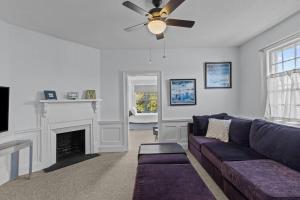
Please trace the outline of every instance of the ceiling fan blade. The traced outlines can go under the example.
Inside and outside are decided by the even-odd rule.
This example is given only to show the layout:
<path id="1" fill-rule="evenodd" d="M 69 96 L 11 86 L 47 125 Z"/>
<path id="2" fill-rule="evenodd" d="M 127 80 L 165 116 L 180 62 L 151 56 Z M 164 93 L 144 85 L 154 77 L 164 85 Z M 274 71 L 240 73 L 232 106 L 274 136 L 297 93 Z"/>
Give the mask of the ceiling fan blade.
<path id="1" fill-rule="evenodd" d="M 195 21 L 186 20 L 174 19 L 167 19 L 166 22 L 167 25 L 171 26 L 175 26 L 188 28 L 192 28 L 194 26 L 195 22 Z"/>
<path id="2" fill-rule="evenodd" d="M 124 30 L 127 32 L 129 32 L 135 30 L 144 26 L 147 25 L 147 22 L 146 22 L 139 24 L 125 28 Z"/>
<path id="3" fill-rule="evenodd" d="M 151 17 L 151 14 L 147 11 L 140 7 L 135 4 L 133 4 L 133 3 L 129 1 L 125 1 L 124 3 L 123 1 L 123 5 L 128 8 L 140 14 L 145 16 L 149 16 L 150 15 Z"/>
<path id="4" fill-rule="evenodd" d="M 156 36 L 157 40 L 163 39 L 164 37 L 164 33 L 160 33 L 162 34 L 157 34 Z"/>
<path id="5" fill-rule="evenodd" d="M 167 13 L 167 15 L 169 15 L 181 4 L 186 0 L 170 0 L 164 7 L 160 12 L 161 16 L 163 13 Z"/>

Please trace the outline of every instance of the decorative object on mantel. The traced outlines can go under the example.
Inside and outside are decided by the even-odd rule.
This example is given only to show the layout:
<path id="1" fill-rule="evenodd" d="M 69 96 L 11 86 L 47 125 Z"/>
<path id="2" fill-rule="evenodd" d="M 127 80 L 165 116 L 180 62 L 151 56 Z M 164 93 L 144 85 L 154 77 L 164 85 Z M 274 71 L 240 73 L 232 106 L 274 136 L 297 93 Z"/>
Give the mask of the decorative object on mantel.
<path id="1" fill-rule="evenodd" d="M 96 99 L 96 91 L 94 90 L 87 90 L 86 93 L 86 99 Z"/>
<path id="2" fill-rule="evenodd" d="M 170 82 L 170 105 L 172 106 L 191 105 L 196 105 L 196 79 L 171 79 Z"/>
<path id="3" fill-rule="evenodd" d="M 67 95 L 67 99 L 74 100 L 78 99 L 79 95 L 79 93 L 77 92 L 68 92 Z"/>
<path id="4" fill-rule="evenodd" d="M 232 88 L 232 63 L 230 62 L 206 62 L 205 65 L 205 87 L 206 89 L 223 88 Z"/>
<path id="5" fill-rule="evenodd" d="M 57 100 L 57 96 L 55 91 L 47 90 L 44 91 L 45 99 L 48 100 Z"/>

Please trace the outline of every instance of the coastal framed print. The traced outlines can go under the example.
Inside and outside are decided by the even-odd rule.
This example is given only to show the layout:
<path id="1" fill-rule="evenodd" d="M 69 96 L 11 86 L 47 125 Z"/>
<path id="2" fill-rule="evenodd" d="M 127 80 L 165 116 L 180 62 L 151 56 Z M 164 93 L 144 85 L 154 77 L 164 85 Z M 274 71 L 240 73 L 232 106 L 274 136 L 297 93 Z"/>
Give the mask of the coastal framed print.
<path id="1" fill-rule="evenodd" d="M 192 105 L 196 105 L 196 79 L 170 79 L 170 106 L 177 106 Z"/>
<path id="2" fill-rule="evenodd" d="M 232 63 L 230 62 L 206 62 L 205 65 L 205 88 L 207 89 L 226 88 L 232 88 Z"/>
<path id="3" fill-rule="evenodd" d="M 49 90 L 44 90 L 45 99 L 48 100 L 57 100 L 57 96 L 55 91 Z"/>

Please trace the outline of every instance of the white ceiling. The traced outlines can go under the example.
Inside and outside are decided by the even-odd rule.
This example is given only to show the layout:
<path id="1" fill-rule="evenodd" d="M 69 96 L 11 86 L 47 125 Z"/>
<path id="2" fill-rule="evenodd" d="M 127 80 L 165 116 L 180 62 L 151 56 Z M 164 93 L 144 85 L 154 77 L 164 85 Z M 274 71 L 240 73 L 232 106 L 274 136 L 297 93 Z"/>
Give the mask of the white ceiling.
<path id="1" fill-rule="evenodd" d="M 145 28 L 130 33 L 123 31 L 123 28 L 146 21 L 144 17 L 122 6 L 123 0 L 0 0 L 0 17 L 9 23 L 13 24 L 75 42 L 102 49 L 107 48 L 153 48 L 162 47 L 163 41 L 157 41 Z M 300 0 L 186 0 L 176 11 L 172 13 L 171 17 L 184 19 L 195 20 L 196 23 L 193 29 L 187 29 L 171 27 L 167 29 L 166 38 L 167 48 L 202 47 L 219 47 L 238 46 L 300 10 Z M 134 3 L 148 10 L 152 8 L 151 0 L 130 0 Z"/>

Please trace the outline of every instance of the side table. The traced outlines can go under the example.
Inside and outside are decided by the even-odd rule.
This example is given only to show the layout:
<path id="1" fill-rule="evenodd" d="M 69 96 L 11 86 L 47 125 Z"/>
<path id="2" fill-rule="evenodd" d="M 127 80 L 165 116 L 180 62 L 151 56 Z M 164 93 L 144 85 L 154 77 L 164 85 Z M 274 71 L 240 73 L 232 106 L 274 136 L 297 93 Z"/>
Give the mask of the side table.
<path id="1" fill-rule="evenodd" d="M 11 154 L 11 167 L 10 180 L 12 180 L 18 177 L 19 171 L 19 151 L 22 149 L 29 147 L 29 174 L 28 178 L 30 179 L 30 177 L 32 173 L 32 157 L 33 149 L 32 141 L 30 140 L 15 140 L 13 141 L 0 144 L 0 156 Z"/>

